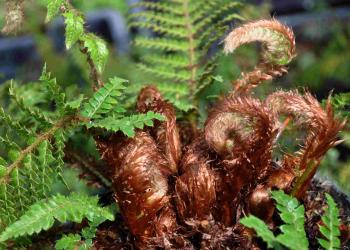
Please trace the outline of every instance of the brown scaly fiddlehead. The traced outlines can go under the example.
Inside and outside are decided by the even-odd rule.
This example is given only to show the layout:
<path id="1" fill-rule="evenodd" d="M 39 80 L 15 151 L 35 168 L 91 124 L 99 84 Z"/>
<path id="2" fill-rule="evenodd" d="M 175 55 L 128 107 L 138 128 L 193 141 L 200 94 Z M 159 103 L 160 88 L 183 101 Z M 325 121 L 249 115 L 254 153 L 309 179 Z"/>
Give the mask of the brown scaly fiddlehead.
<path id="1" fill-rule="evenodd" d="M 284 165 L 294 168 L 296 172 L 302 173 L 294 187 L 292 193 L 298 198 L 302 197 L 308 185 L 315 173 L 322 158 L 329 149 L 340 143 L 337 139 L 337 134 L 345 126 L 345 121 L 341 121 L 335 117 L 331 106 L 330 99 L 328 99 L 325 110 L 323 109 L 319 102 L 309 93 L 302 95 L 295 91 L 286 92 L 281 91 L 271 94 L 266 100 L 266 102 L 270 107 L 272 111 L 276 116 L 285 115 L 292 117 L 296 125 L 304 127 L 307 129 L 307 133 L 304 144 L 300 150 L 293 155 L 286 155 L 284 159 Z"/>
<path id="2" fill-rule="evenodd" d="M 226 53 L 230 53 L 240 46 L 247 43 L 259 41 L 263 43 L 264 49 L 263 49 L 261 62 L 257 65 L 253 71 L 246 73 L 242 73 L 242 77 L 234 82 L 235 89 L 235 93 L 247 93 L 253 88 L 259 85 L 262 81 L 269 80 L 282 75 L 287 72 L 285 65 L 289 63 L 295 56 L 295 42 L 294 35 L 291 29 L 276 20 L 272 19 L 273 20 L 264 20 L 248 23 L 240 27 L 235 29 L 226 37 L 225 42 L 224 50 Z"/>
<path id="3" fill-rule="evenodd" d="M 172 105 L 165 101 L 161 96 L 160 92 L 153 86 L 147 86 L 141 90 L 138 98 L 137 105 L 137 111 L 144 113 L 148 111 L 153 111 L 161 114 L 165 117 L 166 121 L 162 122 L 157 120 L 154 127 L 150 129 L 150 133 L 154 138 L 162 152 L 167 158 L 169 162 L 169 166 L 173 173 L 177 173 L 178 168 L 178 164 L 180 160 L 181 156 L 181 144 L 179 132 L 176 122 L 176 116 L 175 111 Z"/>

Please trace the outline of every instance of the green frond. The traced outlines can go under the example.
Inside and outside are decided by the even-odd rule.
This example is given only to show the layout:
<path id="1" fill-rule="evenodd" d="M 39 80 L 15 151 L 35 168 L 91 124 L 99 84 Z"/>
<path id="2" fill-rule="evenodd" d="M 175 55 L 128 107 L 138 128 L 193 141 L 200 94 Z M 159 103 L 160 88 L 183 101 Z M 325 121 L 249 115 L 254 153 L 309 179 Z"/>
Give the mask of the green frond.
<path id="1" fill-rule="evenodd" d="M 78 234 L 69 234 L 67 235 L 63 235 L 61 239 L 56 242 L 55 247 L 56 250 L 74 250 L 78 248 L 81 244 L 81 242 L 82 240 L 80 235 Z"/>
<path id="2" fill-rule="evenodd" d="M 150 111 L 145 114 L 140 114 L 123 117 L 119 119 L 110 116 L 100 120 L 93 122 L 88 125 L 90 127 L 102 128 L 114 132 L 121 131 L 129 137 L 133 137 L 135 134 L 135 128 L 142 129 L 146 126 L 153 126 L 153 121 L 154 119 L 162 121 L 165 118 L 161 115 Z"/>
<path id="3" fill-rule="evenodd" d="M 65 31 L 66 45 L 67 49 L 69 49 L 83 36 L 84 32 L 84 19 L 82 15 L 76 11 L 74 10 L 69 10 L 69 11 L 63 14 L 65 21 L 66 27 Z"/>
<path id="4" fill-rule="evenodd" d="M 183 83 L 181 84 L 173 84 L 157 83 L 156 85 L 159 90 L 164 96 L 171 95 L 182 97 L 187 96 L 189 93 L 189 89 L 188 85 Z"/>
<path id="5" fill-rule="evenodd" d="M 171 81 L 178 82 L 185 82 L 189 80 L 191 76 L 189 71 L 181 70 L 177 70 L 173 68 L 164 66 L 155 66 L 149 67 L 144 64 L 138 64 L 138 67 L 143 71 L 150 74 L 158 76 L 159 78 L 164 79 Z"/>
<path id="6" fill-rule="evenodd" d="M 156 49 L 164 51 L 170 51 L 185 52 L 189 50 L 189 46 L 187 42 L 170 39 L 162 38 L 147 38 L 139 37 L 135 39 L 135 45 L 138 46 L 147 48 L 152 49 Z"/>
<path id="7" fill-rule="evenodd" d="M 277 242 L 275 237 L 273 233 L 268 227 L 265 223 L 265 222 L 260 219 L 259 218 L 252 215 L 248 216 L 250 217 L 245 217 L 240 220 L 240 223 L 249 228 L 254 229 L 258 236 L 262 238 L 267 244 L 268 248 L 278 249 L 282 249 L 278 242 Z"/>
<path id="8" fill-rule="evenodd" d="M 48 22 L 52 20 L 57 14 L 59 12 L 59 8 L 65 3 L 65 0 L 48 0 L 47 7 L 47 11 L 46 22 Z"/>
<path id="9" fill-rule="evenodd" d="M 7 126 L 12 129 L 17 133 L 25 137 L 26 137 L 33 134 L 34 132 L 24 126 L 17 121 L 15 121 L 12 117 L 7 114 L 6 113 L 2 107 L 0 109 L 0 119 L 1 123 Z"/>
<path id="10" fill-rule="evenodd" d="M 156 13 L 161 12 L 170 13 L 173 15 L 179 15 L 179 16 L 183 15 L 183 10 L 180 8 L 179 7 L 178 3 L 170 2 L 150 2 L 142 1 L 138 3 L 133 5 L 132 7 L 134 8 L 138 7 L 142 7 L 148 10 L 152 10 L 158 12 Z"/>
<path id="11" fill-rule="evenodd" d="M 65 108 L 66 102 L 66 97 L 65 93 L 61 90 L 60 86 L 57 84 L 56 79 L 51 77 L 51 73 L 47 71 L 46 63 L 39 79 L 40 81 L 45 87 L 48 91 L 50 98 L 54 100 L 57 107 L 59 111 L 63 112 Z"/>
<path id="12" fill-rule="evenodd" d="M 121 96 L 122 92 L 125 88 L 124 84 L 128 81 L 123 79 L 115 77 L 110 79 L 108 83 L 107 83 L 101 88 L 91 97 L 89 101 L 84 104 L 81 112 L 82 116 L 93 119 L 99 118 L 104 114 L 108 113 L 114 108 L 115 108 L 118 103 L 117 97 Z"/>
<path id="13" fill-rule="evenodd" d="M 24 103 L 24 102 L 23 98 L 22 98 L 16 94 L 16 92 L 13 83 L 11 83 L 9 90 L 9 95 L 13 98 L 20 109 L 30 118 L 34 119 L 40 123 L 44 125 L 48 125 L 52 124 L 52 122 L 50 118 L 38 109 L 34 107 L 30 107 Z"/>
<path id="14" fill-rule="evenodd" d="M 56 220 L 62 223 L 68 222 L 68 221 L 80 223 L 85 218 L 92 222 L 96 220 L 101 220 L 101 218 L 107 220 L 113 220 L 114 216 L 108 208 L 103 208 L 98 205 L 98 198 L 89 196 L 82 194 L 72 194 L 68 197 L 58 194 L 50 198 L 39 201 L 34 204 L 15 222 L 7 227 L 0 235 L 0 241 L 4 242 L 9 239 L 14 239 L 21 236 L 32 235 L 48 229 L 51 228 Z"/>
<path id="15" fill-rule="evenodd" d="M 340 227 L 339 210 L 335 202 L 332 197 L 328 194 L 326 193 L 325 195 L 327 200 L 327 204 L 328 206 L 326 209 L 324 214 L 321 219 L 324 225 L 319 227 L 320 232 L 321 232 L 324 237 L 324 239 L 318 239 L 319 244 L 325 249 L 327 250 L 331 250 L 340 249 L 341 242 L 340 241 L 339 236 L 340 238 L 340 234 L 339 225 Z"/>
<path id="16" fill-rule="evenodd" d="M 189 66 L 189 62 L 190 63 L 188 58 L 183 56 L 184 55 L 163 55 L 151 54 L 144 57 L 144 61 L 147 63 L 157 65 L 161 65 L 168 66 L 174 69 L 176 68 L 185 69 L 185 67 Z"/>
<path id="17" fill-rule="evenodd" d="M 277 241 L 292 250 L 308 250 L 308 241 L 304 227 L 304 214 L 305 210 L 303 205 L 300 205 L 297 199 L 286 194 L 282 191 L 272 191 L 272 198 L 277 202 L 276 206 L 282 220 L 286 224 L 280 226 L 281 234 L 276 237 Z"/>
<path id="18" fill-rule="evenodd" d="M 155 23 L 152 23 L 143 21 L 139 20 L 141 21 L 135 21 L 130 23 L 130 26 L 133 27 L 144 28 L 152 30 L 152 31 L 162 35 L 167 35 L 176 39 L 181 39 L 186 38 L 187 34 L 186 35 L 186 30 L 185 28 L 169 26 L 164 25 L 159 25 Z"/>
<path id="19" fill-rule="evenodd" d="M 91 33 L 85 33 L 81 38 L 84 44 L 84 47 L 87 48 L 87 52 L 88 52 L 92 60 L 96 66 L 98 72 L 101 73 L 103 70 L 107 61 L 108 57 L 108 49 L 106 43 L 102 39 Z"/>
<path id="20" fill-rule="evenodd" d="M 280 190 L 278 191 L 272 191 L 272 197 L 276 202 L 276 206 L 280 217 L 284 223 L 279 228 L 281 232 L 279 235 L 275 236 L 269 229 L 265 222 L 254 216 L 250 215 L 240 220 L 241 223 L 247 227 L 255 230 L 258 236 L 262 238 L 267 244 L 268 248 L 272 248 L 280 250 L 285 249 L 281 247 L 283 246 L 293 250 L 307 250 L 309 244 L 306 235 L 304 227 L 304 206 L 299 204 L 297 199 L 284 193 L 284 192 Z"/>
<path id="21" fill-rule="evenodd" d="M 167 26 L 165 27 L 174 26 L 182 27 L 186 24 L 185 23 L 182 17 L 176 16 L 172 14 L 168 13 L 159 13 L 152 11 L 142 11 L 142 12 L 131 14 L 129 17 L 130 20 L 134 20 L 139 19 L 143 20 L 145 22 L 153 22 L 157 23 L 161 26 L 162 25 Z M 135 24 L 135 23 L 131 22 L 129 25 L 132 27 L 138 27 L 133 25 Z"/>

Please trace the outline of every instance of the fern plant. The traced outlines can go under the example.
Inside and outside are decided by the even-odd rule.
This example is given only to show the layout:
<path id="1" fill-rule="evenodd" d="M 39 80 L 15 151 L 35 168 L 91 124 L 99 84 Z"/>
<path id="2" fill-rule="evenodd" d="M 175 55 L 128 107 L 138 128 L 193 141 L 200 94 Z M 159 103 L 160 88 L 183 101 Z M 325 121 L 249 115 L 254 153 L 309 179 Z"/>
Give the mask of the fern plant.
<path id="1" fill-rule="evenodd" d="M 86 217 L 92 224 L 97 225 L 106 220 L 113 220 L 114 216 L 108 208 L 103 208 L 98 205 L 98 197 L 87 196 L 83 194 L 72 194 L 68 197 L 57 195 L 51 197 L 51 198 L 39 201 L 30 207 L 17 221 L 6 228 L 7 229 L 0 234 L 0 241 L 3 242 L 9 239 L 14 239 L 21 236 L 30 235 L 41 232 L 42 230 L 46 230 L 52 227 L 55 221 L 56 220 L 62 223 L 68 222 L 68 221 L 80 223 Z"/>
<path id="2" fill-rule="evenodd" d="M 308 240 L 306 237 L 304 226 L 304 206 L 299 204 L 296 198 L 290 196 L 286 194 L 282 191 L 271 191 L 272 198 L 276 201 L 276 206 L 279 212 L 280 217 L 284 223 L 284 224 L 280 226 L 281 234 L 274 236 L 273 232 L 269 229 L 265 222 L 255 216 L 251 215 L 240 220 L 240 222 L 247 227 L 254 229 L 257 233 L 267 244 L 269 248 L 280 249 L 284 246 L 290 249 L 295 250 L 308 250 Z"/>
<path id="3" fill-rule="evenodd" d="M 104 85 L 100 75 L 103 69 L 108 51 L 105 43 L 99 38 L 92 34 L 85 32 L 83 15 L 75 10 L 68 1 L 53 0 L 48 2 L 47 22 L 51 20 L 60 12 L 65 17 L 66 31 L 66 44 L 68 49 L 77 44 L 86 56 L 91 70 L 91 78 L 95 89 L 99 88 L 92 98 L 85 101 L 83 95 L 74 100 L 67 100 L 66 94 L 47 70 L 45 65 L 40 79 L 42 91 L 46 91 L 46 102 L 40 103 L 40 107 L 28 105 L 28 101 L 15 92 L 19 88 L 14 83 L 9 86 L 9 94 L 21 113 L 19 121 L 12 117 L 2 108 L 0 114 L 3 130 L 3 134 L 0 138 L 5 146 L 5 153 L 0 163 L 0 231 L 4 230 L 9 224 L 17 220 L 33 203 L 49 196 L 52 190 L 52 184 L 56 182 L 61 175 L 64 164 L 64 150 L 68 135 L 77 128 L 82 127 L 108 129 L 115 132 L 120 130 L 132 137 L 135 128 L 140 128 L 145 125 L 152 125 L 152 119 L 163 119 L 160 115 L 153 112 L 146 114 L 133 115 L 129 116 L 117 101 L 124 89 L 125 80 L 114 78 Z M 113 117 L 113 123 L 107 121 Z M 119 125 L 114 124 L 119 120 Z"/>
<path id="4" fill-rule="evenodd" d="M 261 62 L 250 72 L 244 73 L 234 81 L 235 87 L 208 112 L 208 117 L 200 113 L 198 103 L 203 90 L 214 81 L 223 82 L 223 78 L 214 75 L 217 54 L 215 48 L 232 21 L 243 19 L 236 13 L 242 4 L 236 2 L 193 0 L 177 0 L 154 2 L 144 1 L 137 5 L 144 10 L 131 16 L 131 27 L 152 29 L 151 37 L 136 39 L 135 44 L 148 50 L 139 68 L 158 77 L 153 86 L 144 86 L 137 97 L 136 110 L 132 109 L 127 95 L 133 93 L 133 101 L 141 86 L 118 77 L 104 78 L 103 73 L 108 53 L 107 45 L 102 39 L 85 30 L 85 17 L 67 0 L 48 0 L 46 22 L 60 15 L 64 18 L 66 48 L 79 50 L 85 57 L 90 74 L 91 90 L 85 92 L 71 85 L 60 86 L 45 66 L 38 84 L 19 85 L 14 82 L 0 89 L 0 93 L 7 92 L 3 107 L 0 111 L 1 126 L 0 165 L 0 248 L 23 243 L 23 239 L 36 241 L 49 228 L 64 230 L 68 221 L 82 225 L 88 220 L 89 225 L 79 232 L 58 233 L 59 241 L 49 243 L 59 249 L 86 249 L 92 247 L 110 249 L 117 248 L 117 240 L 104 237 L 103 230 L 118 236 L 117 224 L 109 207 L 100 205 L 99 200 L 112 205 L 115 200 L 129 233 L 125 240 L 120 237 L 121 249 L 126 245 L 141 249 L 160 248 L 192 249 L 201 246 L 216 249 L 254 248 L 261 245 L 250 232 L 238 224 L 242 214 L 247 213 L 258 216 L 242 219 L 242 224 L 256 229 L 270 248 L 308 249 L 308 243 L 304 226 L 304 207 L 296 201 L 305 197 L 312 178 L 322 158 L 328 149 L 338 144 L 337 134 L 346 124 L 334 115 L 329 99 L 324 108 L 311 94 L 294 91 L 279 91 L 271 94 L 263 100 L 253 96 L 251 91 L 265 80 L 270 80 L 287 72 L 286 66 L 295 56 L 295 42 L 292 30 L 274 19 L 250 22 L 230 32 L 224 41 L 224 51 L 228 53 L 247 43 L 259 41 L 263 44 Z M 284 154 L 282 162 L 274 163 L 272 151 L 278 147 L 278 138 L 291 122 L 306 129 L 304 144 L 295 154 Z M 79 177 L 98 189 L 100 197 L 81 194 L 61 195 L 53 185 L 64 181 L 64 173 L 70 168 L 79 168 L 83 171 Z M 337 213 L 333 203 L 323 217 L 324 224 L 321 228 L 324 238 L 320 244 L 336 248 L 338 244 Z M 280 234 L 276 236 L 264 222 L 274 225 L 281 223 L 274 218 L 274 201 L 283 223 L 279 228 Z M 14 1 L 13 10 L 22 12 L 22 1 Z M 291 197 L 280 191 L 270 191 L 277 189 L 291 191 L 296 197 Z M 202 128 L 197 122 L 201 115 L 206 118 Z M 183 111 L 177 113 L 174 106 Z"/>
<path id="5" fill-rule="evenodd" d="M 327 204 L 328 206 L 325 211 L 324 214 L 321 219 L 324 225 L 320 226 L 319 229 L 322 235 L 325 239 L 318 239 L 319 244 L 325 249 L 328 250 L 339 249 L 341 244 L 339 238 L 340 234 L 339 225 L 340 227 L 339 210 L 336 204 L 333 199 L 329 194 L 325 194 L 327 200 Z"/>
<path id="6" fill-rule="evenodd" d="M 143 71 L 158 77 L 156 84 L 167 99 L 171 101 L 175 106 L 181 110 L 187 111 L 195 106 L 198 94 L 207 86 L 214 82 L 213 75 L 215 68 L 215 52 L 209 54 L 209 50 L 214 41 L 219 41 L 228 29 L 230 23 L 235 20 L 244 20 L 237 12 L 243 4 L 236 1 L 219 1 L 189 0 L 179 1 L 176 0 L 172 1 L 162 1 L 154 2 L 144 1 L 139 3 L 134 7 L 142 7 L 143 11 L 130 15 L 130 27 L 150 29 L 154 35 L 150 37 L 140 37 L 136 38 L 135 43 L 136 47 L 144 48 L 150 51 L 143 57 L 139 66 Z M 177 91 L 178 88 L 184 89 L 182 93 Z"/>
<path id="7" fill-rule="evenodd" d="M 264 221 L 253 215 L 243 218 L 240 221 L 243 225 L 256 231 L 257 236 L 261 237 L 267 244 L 268 248 L 279 249 L 283 249 L 282 246 L 286 247 L 289 249 L 308 249 L 308 240 L 306 237 L 304 221 L 304 206 L 299 204 L 299 202 L 293 197 L 286 194 L 282 191 L 272 191 L 271 194 L 272 198 L 276 201 L 276 208 L 278 209 L 280 217 L 285 224 L 284 224 L 279 227 L 281 234 L 275 236 L 273 232 L 269 228 Z M 339 211 L 336 204 L 331 196 L 326 193 L 327 205 L 328 205 L 322 218 L 323 225 L 319 227 L 321 233 L 326 239 L 318 239 L 319 244 L 326 250 L 333 249 L 340 249 L 340 242 L 339 238 L 340 234 L 339 225 L 340 227 L 339 215 Z"/>

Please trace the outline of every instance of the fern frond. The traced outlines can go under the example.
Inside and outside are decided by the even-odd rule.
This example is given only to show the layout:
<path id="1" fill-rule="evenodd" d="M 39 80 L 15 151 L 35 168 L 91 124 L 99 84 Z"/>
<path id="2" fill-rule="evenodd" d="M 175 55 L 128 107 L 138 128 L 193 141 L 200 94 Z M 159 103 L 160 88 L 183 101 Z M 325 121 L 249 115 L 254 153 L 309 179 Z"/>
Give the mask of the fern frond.
<path id="1" fill-rule="evenodd" d="M 135 39 L 135 45 L 146 48 L 152 49 L 156 49 L 164 51 L 166 51 L 185 52 L 189 50 L 189 46 L 188 43 L 181 41 L 171 39 L 157 38 L 151 38 L 153 39 L 140 37 Z"/>
<path id="2" fill-rule="evenodd" d="M 220 1 L 188 0 L 174 0 L 170 1 L 163 1 L 153 2 L 143 1 L 135 6 L 144 8 L 140 13 L 134 14 L 130 17 L 132 27 L 147 28 L 161 37 L 152 38 L 138 37 L 135 42 L 136 46 L 151 50 L 151 56 L 146 56 L 140 67 L 143 71 L 150 73 L 162 82 L 166 82 L 170 85 L 181 84 L 186 84 L 190 87 L 188 95 L 176 95 L 175 101 L 168 99 L 178 107 L 182 106 L 181 110 L 187 110 L 191 108 L 189 103 L 185 105 L 180 100 L 188 99 L 195 102 L 197 97 L 194 93 L 200 93 L 196 90 L 199 85 L 203 89 L 213 81 L 203 78 L 203 71 L 209 74 L 214 71 L 215 67 L 207 67 L 208 61 L 207 54 L 211 45 L 220 38 L 228 28 L 227 24 L 234 19 L 242 19 L 235 11 L 242 5 L 236 1 L 224 3 Z M 224 27 L 220 28 L 216 25 L 219 24 Z M 168 94 L 161 91 L 164 96 Z M 221 22 L 225 19 L 225 23 Z"/>
<path id="3" fill-rule="evenodd" d="M 248 216 L 250 217 L 245 217 L 240 220 L 240 223 L 249 228 L 254 229 L 258 236 L 262 238 L 267 244 L 268 249 L 269 248 L 278 249 L 282 249 L 280 244 L 277 242 L 276 238 L 273 233 L 268 227 L 265 223 L 264 221 L 253 215 Z"/>
<path id="4" fill-rule="evenodd" d="M 0 121 L 7 126 L 12 129 L 19 134 L 25 137 L 29 136 L 34 134 L 34 132 L 24 126 L 17 121 L 15 121 L 7 114 L 6 113 L 2 107 L 0 109 Z"/>
<path id="5" fill-rule="evenodd" d="M 80 223 L 86 217 L 90 222 L 100 218 L 107 219 L 113 221 L 114 216 L 109 209 L 98 206 L 98 197 L 92 197 L 82 194 L 72 194 L 67 197 L 58 194 L 46 200 L 39 201 L 30 207 L 18 220 L 6 228 L 5 231 L 0 234 L 0 241 L 4 242 L 9 239 L 13 239 L 21 236 L 30 235 L 51 228 L 56 220 L 62 223 L 64 223 L 68 221 Z"/>
<path id="6" fill-rule="evenodd" d="M 286 224 L 280 226 L 281 234 L 276 237 L 277 241 L 292 250 L 308 250 L 308 241 L 304 227 L 304 214 L 305 210 L 303 205 L 300 205 L 297 199 L 286 194 L 282 191 L 272 191 L 272 198 L 277 202 L 276 206 L 282 220 Z"/>
<path id="7" fill-rule="evenodd" d="M 66 97 L 65 93 L 61 90 L 60 86 L 57 84 L 56 79 L 51 77 L 51 73 L 47 71 L 46 63 L 43 68 L 42 73 L 39 79 L 41 83 L 45 86 L 48 91 L 50 98 L 54 100 L 57 107 L 62 113 L 65 108 L 66 102 Z"/>
<path id="8" fill-rule="evenodd" d="M 65 0 L 49 0 L 47 4 L 47 11 L 46 22 L 48 22 L 52 20 L 57 14 L 59 12 L 59 8 L 65 3 Z"/>
<path id="9" fill-rule="evenodd" d="M 324 224 L 324 226 L 320 226 L 319 229 L 322 234 L 325 238 L 326 239 L 318 239 L 319 244 L 325 249 L 327 250 L 340 249 L 340 245 L 341 245 L 339 237 L 340 237 L 340 233 L 339 226 L 340 226 L 339 211 L 336 204 L 333 199 L 330 195 L 326 193 L 325 195 L 327 200 L 327 204 L 328 206 L 325 211 L 324 215 L 322 217 L 322 221 Z"/>
<path id="10" fill-rule="evenodd" d="M 65 31 L 66 44 L 66 48 L 69 49 L 83 36 L 84 32 L 84 19 L 82 15 L 76 11 L 74 10 L 69 10 L 69 11 L 63 14 L 65 21 L 66 27 Z"/>
<path id="11" fill-rule="evenodd" d="M 81 112 L 82 116 L 93 119 L 100 118 L 104 114 L 108 113 L 115 107 L 118 102 L 117 97 L 121 96 L 121 91 L 125 89 L 124 85 L 127 81 L 123 79 L 115 77 L 110 79 L 108 83 L 107 83 L 101 88 L 91 97 L 89 101 L 85 103 Z"/>
<path id="12" fill-rule="evenodd" d="M 56 250 L 74 250 L 78 248 L 81 244 L 81 236 L 78 234 L 69 234 L 67 235 L 63 235 L 61 239 L 56 242 L 55 247 Z"/>
<path id="13" fill-rule="evenodd" d="M 100 120 L 93 122 L 87 126 L 92 127 L 102 128 L 114 132 L 121 131 L 129 137 L 134 137 L 136 128 L 143 129 L 145 125 L 148 126 L 153 126 L 153 121 L 154 119 L 162 121 L 164 120 L 164 117 L 160 114 L 150 111 L 145 114 L 140 114 L 124 117 L 120 119 L 115 118 L 110 116 Z"/>
<path id="14" fill-rule="evenodd" d="M 267 244 L 269 248 L 279 249 L 283 249 L 282 246 L 286 247 L 292 250 L 308 250 L 308 239 L 307 239 L 304 227 L 304 206 L 299 204 L 298 200 L 295 198 L 286 194 L 282 191 L 272 191 L 272 197 L 276 202 L 276 206 L 279 213 L 280 217 L 285 224 L 281 225 L 280 227 L 281 234 L 274 236 L 272 232 L 269 229 L 265 222 L 255 216 L 251 215 L 240 220 L 241 223 L 247 227 L 255 230 L 258 236 L 262 238 Z"/>
<path id="15" fill-rule="evenodd" d="M 146 73 L 147 73 L 158 76 L 159 78 L 167 80 L 171 80 L 175 82 L 187 81 L 191 78 L 190 72 L 183 70 L 177 70 L 170 67 L 164 66 L 159 66 L 149 67 L 143 64 L 138 64 L 138 67 Z"/>
<path id="16" fill-rule="evenodd" d="M 24 102 L 23 98 L 22 98 L 16 94 L 16 93 L 13 82 L 12 81 L 9 90 L 9 94 L 15 101 L 18 106 L 23 112 L 27 114 L 27 117 L 34 119 L 43 125 L 48 126 L 52 124 L 52 120 L 45 114 L 38 109 L 34 107 L 30 107 L 24 103 Z"/>

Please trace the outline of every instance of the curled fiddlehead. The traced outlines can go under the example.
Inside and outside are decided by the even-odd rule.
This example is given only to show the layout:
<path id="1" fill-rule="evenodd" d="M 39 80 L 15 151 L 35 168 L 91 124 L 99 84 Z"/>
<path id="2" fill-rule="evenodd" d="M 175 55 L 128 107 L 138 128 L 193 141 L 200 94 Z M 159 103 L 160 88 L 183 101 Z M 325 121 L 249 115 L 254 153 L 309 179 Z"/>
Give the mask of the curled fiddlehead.
<path id="1" fill-rule="evenodd" d="M 248 92 L 253 88 L 260 84 L 263 81 L 270 80 L 287 72 L 285 65 L 289 63 L 295 56 L 295 42 L 294 35 L 291 29 L 274 19 L 270 20 L 262 20 L 248 23 L 240 27 L 235 29 L 226 37 L 225 42 L 224 51 L 227 53 L 231 53 L 240 46 L 244 44 L 258 41 L 263 43 L 264 48 L 263 49 L 261 62 L 257 65 L 253 71 L 246 73 L 242 73 L 242 77 L 234 82 L 235 88 L 235 93 L 240 92 L 241 93 Z"/>
<path id="2" fill-rule="evenodd" d="M 176 116 L 175 111 L 172 105 L 164 100 L 163 99 L 159 91 L 153 86 L 147 86 L 141 90 L 138 99 L 137 104 L 137 108 L 139 112 L 145 113 L 149 111 L 153 111 L 162 114 L 166 120 L 162 122 L 157 120 L 154 127 L 150 128 L 150 132 L 156 141 L 163 154 L 166 155 L 167 159 L 169 162 L 169 167 L 173 173 L 177 173 L 178 166 L 181 156 L 181 144 L 179 132 L 176 122 Z"/>
<path id="3" fill-rule="evenodd" d="M 307 127 L 307 134 L 302 148 L 292 155 L 286 155 L 284 158 L 284 165 L 290 167 L 294 167 L 294 169 L 302 174 L 298 179 L 293 189 L 293 194 L 299 198 L 301 198 L 315 173 L 322 158 L 329 149 L 340 143 L 337 139 L 337 134 L 345 125 L 345 121 L 340 120 L 335 117 L 331 106 L 330 100 L 328 99 L 325 110 L 321 105 L 310 93 L 302 95 L 295 91 L 283 92 L 284 91 L 279 91 L 272 94 L 266 99 L 266 103 L 277 116 L 284 115 L 291 117 L 297 126 Z"/>

